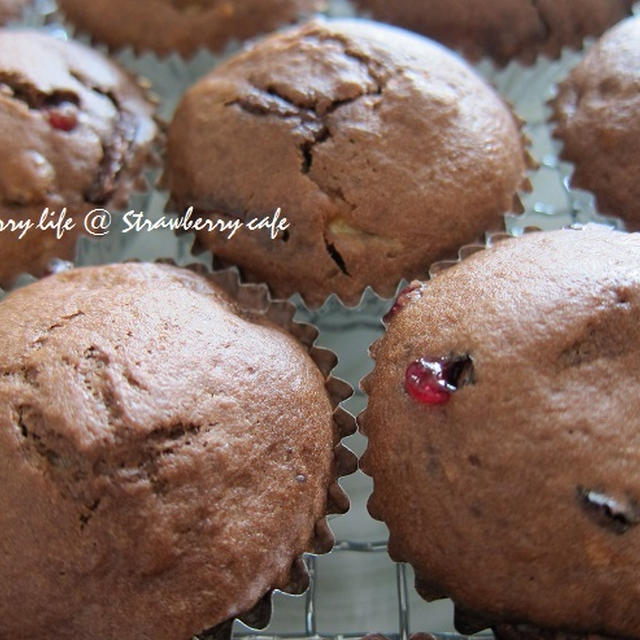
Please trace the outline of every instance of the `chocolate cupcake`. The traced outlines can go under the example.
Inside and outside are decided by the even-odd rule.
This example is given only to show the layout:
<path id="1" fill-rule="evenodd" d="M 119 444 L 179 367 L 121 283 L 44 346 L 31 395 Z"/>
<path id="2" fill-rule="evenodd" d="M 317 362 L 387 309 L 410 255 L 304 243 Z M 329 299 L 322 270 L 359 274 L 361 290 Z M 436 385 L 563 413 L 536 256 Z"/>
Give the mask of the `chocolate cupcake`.
<path id="1" fill-rule="evenodd" d="M 85 46 L 29 31 L 0 31 L 0 139 L 3 149 L 3 160 L 0 164 L 0 221 L 4 228 L 0 236 L 0 248 L 4 257 L 0 266 L 0 286 L 9 286 L 18 274 L 26 270 L 37 276 L 42 274 L 52 258 L 72 257 L 76 237 L 83 227 L 84 216 L 96 207 L 118 207 L 123 205 L 133 188 L 140 185 L 140 174 L 151 158 L 151 147 L 158 130 L 153 118 L 153 108 L 138 85 L 112 62 Z M 75 226 L 62 234 L 51 226 L 62 218 L 66 207 L 66 221 L 71 220 Z M 29 220 L 33 225 L 19 238 L 24 226 Z"/>
<path id="2" fill-rule="evenodd" d="M 30 2 L 30 0 L 0 0 L 0 24 L 4 24 L 9 21 L 20 17 L 24 9 Z"/>
<path id="3" fill-rule="evenodd" d="M 640 229 L 640 150 L 634 141 L 640 139 L 640 16 L 622 22 L 605 34 L 559 87 L 558 95 L 552 103 L 555 134 L 563 143 L 561 157 L 574 164 L 575 169 L 571 179 L 571 185 L 595 193 L 598 210 L 602 213 L 622 217 L 632 231 Z"/>
<path id="4" fill-rule="evenodd" d="M 637 638 L 640 627 L 640 490 L 638 417 L 640 413 L 638 361 L 640 354 L 640 236 L 589 227 L 582 230 L 541 232 L 503 241 L 462 261 L 425 284 L 416 283 L 401 296 L 388 319 L 388 332 L 371 350 L 377 366 L 363 384 L 370 401 L 359 422 L 369 441 L 362 468 L 375 479 L 369 513 L 386 522 L 390 531 L 389 552 L 395 560 L 410 562 L 416 570 L 416 589 L 428 600 L 449 596 L 457 603 L 457 629 L 468 634 L 492 625 L 499 638 L 555 639 L 595 635 Z"/>
<path id="5" fill-rule="evenodd" d="M 103 42 L 113 49 L 131 46 L 138 52 L 149 50 L 164 56 L 174 51 L 187 58 L 200 48 L 207 48 L 216 52 L 222 50 L 231 40 L 244 40 L 273 30 L 280 26 L 297 21 L 301 17 L 326 8 L 326 0 L 146 0 L 142 2 L 132 2 L 128 0 L 59 0 L 58 4 L 70 21 L 80 29 L 92 35 L 96 41 Z"/>
<path id="6" fill-rule="evenodd" d="M 502 214 L 521 207 L 516 192 L 525 185 L 526 155 L 518 122 L 500 98 L 463 61 L 435 43 L 405 31 L 363 20 L 317 20 L 282 34 L 273 35 L 221 65 L 186 92 L 170 125 L 164 181 L 170 192 L 172 209 L 182 211 L 192 206 L 199 217 L 250 224 L 279 210 L 291 226 L 274 241 L 273 234 L 241 230 L 232 237 L 205 229 L 198 233 L 199 248 L 211 249 L 222 261 L 238 264 L 250 279 L 267 282 L 279 298 L 299 291 L 309 305 L 318 306 L 333 292 L 348 304 L 355 304 L 368 284 L 383 296 L 392 296 L 399 281 L 425 273 L 429 263 L 446 256 L 487 229 L 502 227 Z"/>
<path id="7" fill-rule="evenodd" d="M 305 573 L 300 556 L 305 551 L 326 552 L 333 543 L 325 519 L 326 512 L 346 511 L 348 504 L 335 479 L 346 459 L 338 441 L 336 403 L 344 397 L 341 384 L 331 384 L 300 343 L 268 319 L 278 306 L 259 313 L 242 308 L 208 278 L 170 266 L 131 264 L 70 270 L 11 293 L 0 305 L 3 332 L 0 365 L 0 636 L 10 638 L 185 639 L 253 608 L 272 588 L 303 590 Z"/>
<path id="8" fill-rule="evenodd" d="M 496 63 L 503 65 L 513 58 L 525 63 L 532 63 L 539 54 L 557 58 L 563 46 L 581 48 L 585 37 L 600 35 L 609 27 L 630 14 L 633 0 L 507 0 L 398 0 L 391 2 L 384 0 L 356 0 L 361 8 L 370 12 L 375 18 L 422 33 L 464 53 L 470 59 L 476 60 L 489 55 Z"/>

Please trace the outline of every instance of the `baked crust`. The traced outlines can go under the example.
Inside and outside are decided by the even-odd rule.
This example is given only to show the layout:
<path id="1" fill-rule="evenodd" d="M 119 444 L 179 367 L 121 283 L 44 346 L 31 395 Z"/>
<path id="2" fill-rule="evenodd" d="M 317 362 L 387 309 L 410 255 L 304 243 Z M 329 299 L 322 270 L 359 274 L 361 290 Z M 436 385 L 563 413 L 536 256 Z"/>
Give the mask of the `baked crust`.
<path id="1" fill-rule="evenodd" d="M 636 637 L 640 622 L 638 586 L 640 535 L 640 436 L 638 430 L 640 329 L 637 320 L 640 303 L 640 236 L 594 228 L 527 234 L 473 254 L 406 296 L 390 321 L 386 335 L 372 349 L 377 367 L 363 383 L 370 402 L 358 422 L 370 442 L 361 467 L 374 478 L 374 492 L 368 505 L 371 515 L 386 522 L 390 531 L 389 552 L 395 560 L 409 561 L 416 570 L 418 590 L 424 598 L 452 597 L 458 606 L 457 627 L 466 634 L 492 626 L 572 630 L 576 634 Z M 445 405 L 421 404 L 407 393 L 406 370 L 418 358 L 434 359 L 465 357 L 470 363 Z"/>
<path id="2" fill-rule="evenodd" d="M 516 192 L 525 185 L 527 159 L 519 123 L 501 99 L 468 66 L 435 43 L 405 31 L 360 20 L 316 21 L 285 33 L 271 36 L 216 68 L 185 94 L 170 125 L 164 182 L 172 197 L 171 209 L 182 211 L 193 205 L 199 215 L 246 220 L 267 215 L 280 208 L 292 227 L 275 241 L 266 234 L 240 232 L 230 240 L 223 234 L 199 233 L 199 248 L 211 249 L 223 262 L 237 264 L 251 280 L 267 282 L 278 298 L 300 292 L 308 304 L 318 307 L 333 292 L 349 305 L 356 304 L 368 284 L 383 296 L 391 296 L 401 279 L 425 274 L 429 263 L 453 254 L 459 246 L 489 229 L 503 228 L 502 214 L 521 208 Z"/>

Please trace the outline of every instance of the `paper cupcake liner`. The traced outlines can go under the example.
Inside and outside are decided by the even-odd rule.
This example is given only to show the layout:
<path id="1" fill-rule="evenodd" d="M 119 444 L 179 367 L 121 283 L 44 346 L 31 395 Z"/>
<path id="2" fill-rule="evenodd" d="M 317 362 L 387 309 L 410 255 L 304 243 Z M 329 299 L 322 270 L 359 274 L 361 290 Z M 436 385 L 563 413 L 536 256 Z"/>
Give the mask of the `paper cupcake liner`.
<path id="1" fill-rule="evenodd" d="M 458 632 L 465 635 L 472 635 L 491 628 L 497 640 L 617 640 L 611 637 L 596 635 L 586 632 L 569 632 L 562 630 L 544 629 L 527 624 L 509 623 L 481 612 L 469 611 L 454 601 L 454 625 Z M 429 269 L 429 280 L 433 279 L 477 253 L 488 249 L 505 240 L 514 239 L 513 234 L 501 233 L 487 233 L 484 242 L 466 245 L 459 249 L 457 259 L 434 262 Z M 415 589 L 422 598 L 428 602 L 451 598 L 448 591 L 430 579 L 428 575 L 422 574 L 414 567 L 415 577 Z M 401 548 L 390 534 L 388 545 L 389 556 L 396 562 L 407 562 Z M 367 436 L 368 407 L 357 416 L 358 431 Z M 414 296 L 419 297 L 422 282 L 413 281 L 403 294 L 410 300 Z M 360 388 L 368 396 L 371 390 L 373 370 L 360 381 Z M 375 365 L 383 338 L 379 338 L 370 346 L 369 354 Z M 367 475 L 367 450 L 360 459 L 359 468 Z M 381 515 L 375 511 L 375 502 L 369 502 L 369 513 L 375 519 L 382 520 Z M 541 228 L 528 227 L 521 230 L 522 234 L 540 232 Z M 574 224 L 569 227 L 578 231 L 588 225 Z M 371 498 L 377 493 L 375 485 Z"/>
<path id="2" fill-rule="evenodd" d="M 593 195 L 586 191 L 572 187 L 569 182 L 574 166 L 560 159 L 562 145 L 553 135 L 550 103 L 554 97 L 558 83 L 565 79 L 596 40 L 592 37 L 586 37 L 581 51 L 563 47 L 558 57 L 539 56 L 532 66 L 524 66 L 517 61 L 511 61 L 505 68 L 496 68 L 488 58 L 476 65 L 476 70 L 488 80 L 525 120 L 524 132 L 532 142 L 530 151 L 539 163 L 538 168 L 531 173 L 532 191 L 522 196 L 526 212 L 519 217 L 507 216 L 507 229 L 517 235 L 529 225 L 547 229 L 556 229 L 575 223 L 586 224 L 592 222 L 623 229 L 618 219 L 600 214 L 597 209 Z"/>
<path id="3" fill-rule="evenodd" d="M 382 308 L 392 300 L 408 279 L 404 278 L 398 282 L 385 286 L 368 285 L 351 298 L 345 299 L 336 293 L 331 293 L 316 305 L 309 304 L 301 293 L 297 292 L 291 295 L 290 299 L 298 300 L 298 305 L 308 313 L 325 317 L 332 312 L 353 312 L 364 307 L 373 308 Z M 187 234 L 192 238 L 191 251 L 194 256 L 211 255 L 210 262 L 206 262 L 214 271 L 232 268 L 237 268 L 246 282 L 269 285 L 257 277 L 252 277 L 244 272 L 242 267 L 231 261 L 222 259 L 214 253 L 193 234 Z M 515 223 L 507 221 L 521 221 L 524 214 L 507 213 L 502 216 L 501 229 L 479 232 L 476 237 L 478 241 L 487 234 L 494 235 L 503 234 L 507 237 L 511 237 L 510 228 Z M 428 278 L 430 273 L 430 267 L 416 275 L 412 279 Z M 168 205 L 166 211 L 170 216 L 175 208 Z M 519 201 L 519 195 L 515 193 L 514 200 Z M 456 251 L 451 251 L 452 260 L 455 255 Z M 471 243 L 475 238 L 470 238 Z"/>
<path id="4" fill-rule="evenodd" d="M 555 161 L 555 146 L 548 123 L 548 102 L 553 88 L 582 57 L 583 53 L 564 46 L 557 57 L 538 56 L 532 64 L 526 66 L 517 60 L 512 60 L 505 67 L 500 67 L 487 57 L 474 65 L 475 70 L 486 79 L 524 121 L 523 130 L 530 143 L 529 150 L 538 165 L 530 173 L 532 189 L 522 195 L 524 214 L 518 219 L 507 215 L 507 230 L 517 232 L 527 226 L 534 225 L 546 228 L 556 228 L 576 221 L 574 202 L 565 185 L 564 178 Z M 587 45 L 591 40 L 585 39 Z"/>

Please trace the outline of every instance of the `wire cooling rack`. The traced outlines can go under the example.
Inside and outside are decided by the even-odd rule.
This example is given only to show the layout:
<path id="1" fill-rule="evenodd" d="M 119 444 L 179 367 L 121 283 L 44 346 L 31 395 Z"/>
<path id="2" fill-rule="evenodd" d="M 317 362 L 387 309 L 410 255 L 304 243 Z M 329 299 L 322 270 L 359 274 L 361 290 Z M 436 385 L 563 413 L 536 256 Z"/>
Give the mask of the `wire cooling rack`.
<path id="1" fill-rule="evenodd" d="M 290 640 L 316 638 L 321 638 L 338 640 L 352 638 L 360 638 L 366 635 L 366 632 L 356 633 L 326 634 L 319 632 L 317 616 L 317 600 L 316 596 L 318 583 L 317 564 L 317 557 L 309 555 L 304 559 L 309 575 L 309 586 L 305 595 L 304 619 L 301 621 L 303 629 L 301 632 L 283 633 L 275 635 L 249 634 L 240 632 L 233 635 L 238 638 L 251 638 L 255 640 L 274 640 L 285 639 Z M 384 634 L 389 638 L 395 640 L 409 640 L 411 632 L 410 627 L 409 588 L 408 584 L 407 569 L 405 564 L 396 564 L 397 612 L 397 632 Z M 387 553 L 387 541 L 369 542 L 337 541 L 332 553 L 354 552 L 359 553 Z M 456 634 L 443 633 L 434 635 L 441 638 L 462 638 Z"/>
<path id="2" fill-rule="evenodd" d="M 234 636 L 246 640 L 308 640 L 312 638 L 335 640 L 359 638 L 372 631 L 380 632 L 392 640 L 409 640 L 412 632 L 425 631 L 443 640 L 459 640 L 464 637 L 430 624 L 417 606 L 410 607 L 417 599 L 411 583 L 411 569 L 403 564 L 391 565 L 377 586 L 377 597 L 395 601 L 372 624 L 385 628 L 363 628 L 365 624 L 358 624 L 353 631 L 335 632 L 342 620 L 331 626 L 325 622 L 334 613 L 320 595 L 323 589 L 331 589 L 344 578 L 349 558 L 355 554 L 367 563 L 386 560 L 387 543 L 384 539 L 371 537 L 372 541 L 356 541 L 349 530 L 345 536 L 342 521 L 354 520 L 353 513 L 333 521 L 340 537 L 329 557 L 305 556 L 311 584 L 304 595 L 294 599 L 275 598 L 274 609 L 276 613 L 290 601 L 296 600 L 296 612 L 286 616 L 285 623 L 261 633 L 236 623 Z M 532 68 L 523 68 L 514 63 L 499 71 L 486 61 L 476 68 L 513 106 L 515 110 L 527 123 L 524 130 L 531 141 L 531 152 L 541 165 L 531 176 L 533 192 L 523 195 L 525 214 L 507 219 L 507 229 L 515 234 L 527 227 L 556 228 L 577 222 L 593 221 L 617 224 L 597 215 L 592 196 L 569 188 L 570 166 L 558 161 L 558 144 L 553 141 L 547 121 L 548 109 L 545 104 L 552 95 L 553 87 L 579 60 L 581 54 L 565 51 L 560 59 L 553 61 L 542 59 Z M 338 352 L 341 360 L 335 374 L 349 381 L 356 390 L 354 397 L 344 406 L 356 415 L 365 405 L 366 399 L 358 387 L 359 380 L 372 368 L 365 349 L 383 332 L 380 319 L 389 305 L 369 292 L 357 308 L 346 310 L 336 299 L 330 299 L 319 312 L 308 312 L 298 299 L 299 314 L 295 320 L 313 323 L 320 331 L 319 344 Z M 186 236 L 176 241 L 172 234 L 160 232 L 125 241 L 116 233 L 100 242 L 81 241 L 77 261 L 79 265 L 98 264 L 135 258 L 144 260 L 171 258 L 181 265 L 194 260 L 190 253 L 190 239 Z M 172 57 L 162 66 L 150 56 L 137 57 L 130 52 L 122 52 L 118 57 L 131 70 L 149 78 L 161 99 L 161 115 L 168 118 L 181 92 L 220 59 L 209 56 L 197 57 L 188 65 Z M 25 19 L 25 25 L 37 28 L 46 27 L 64 37 L 66 29 L 57 22 L 53 0 L 37 0 L 32 11 Z M 130 203 L 134 209 L 162 214 L 167 195 L 155 189 Z M 355 519 L 358 525 L 367 521 L 364 506 L 367 486 L 360 477 L 361 494 L 351 502 L 362 517 Z M 339 559 L 340 570 L 325 571 L 326 558 Z M 356 578 L 357 589 L 364 589 L 366 578 L 359 574 Z M 348 0 L 331 0 L 344 7 L 342 13 L 349 13 Z M 350 358 L 340 342 L 347 344 L 358 357 Z M 348 599 L 353 592 L 342 588 L 337 597 Z M 364 448 L 364 443 L 355 436 L 355 450 Z M 419 623 L 412 625 L 412 610 Z M 357 621 L 366 620 L 366 611 Z M 473 637 L 492 637 L 485 633 Z"/>

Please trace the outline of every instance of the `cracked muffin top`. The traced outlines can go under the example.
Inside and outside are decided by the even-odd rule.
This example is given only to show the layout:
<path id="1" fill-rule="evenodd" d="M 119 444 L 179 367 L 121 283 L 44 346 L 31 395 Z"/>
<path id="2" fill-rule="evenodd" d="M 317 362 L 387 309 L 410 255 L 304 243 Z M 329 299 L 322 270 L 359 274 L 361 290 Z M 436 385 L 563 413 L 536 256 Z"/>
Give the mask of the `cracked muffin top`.
<path id="1" fill-rule="evenodd" d="M 352 305 L 369 284 L 381 295 L 391 296 L 400 280 L 425 273 L 432 262 L 447 256 L 488 228 L 502 227 L 502 215 L 518 207 L 517 191 L 525 182 L 525 150 L 517 121 L 502 101 L 464 62 L 435 43 L 405 31 L 362 20 L 317 20 L 282 34 L 273 35 L 224 63 L 190 89 L 181 101 L 170 127 L 164 180 L 176 210 L 194 206 L 197 214 L 219 219 L 260 217 L 280 208 L 292 227 L 276 239 L 242 230 L 229 240 L 223 234 L 202 232 L 197 236 L 201 247 L 210 248 L 220 260 L 240 265 L 249 278 L 268 282 L 278 297 L 300 292 L 308 304 L 318 306 L 333 292 Z"/>
<path id="2" fill-rule="evenodd" d="M 592 191 L 595 195 L 599 212 L 623 218 L 631 230 L 640 230 L 640 146 L 633 141 L 640 140 L 640 17 L 634 17 L 624 21 L 605 34 L 559 87 L 558 96 L 552 103 L 553 113 L 552 119 L 556 125 L 554 135 L 563 142 L 562 158 L 575 164 L 571 181 L 572 186 Z"/>
<path id="3" fill-rule="evenodd" d="M 473 61 L 487 55 L 501 66 L 515 58 L 524 63 L 532 63 L 539 54 L 554 57 L 559 56 L 563 46 L 581 49 L 585 36 L 597 36 L 630 13 L 634 0 L 393 0 L 355 0 L 362 9 L 370 11 L 375 18 L 422 33 L 460 51 Z"/>
<path id="4" fill-rule="evenodd" d="M 261 316 L 243 311 L 209 280 L 185 270 L 160 265 L 128 264 L 67 271 L 11 293 L 0 304 L 0 483 L 0 637 L 9 638 L 132 640 L 140 638 L 183 640 L 249 609 L 271 588 L 287 588 L 300 568 L 300 553 L 315 550 L 327 507 L 328 490 L 335 481 L 334 452 L 337 436 L 324 376 L 297 340 Z"/>
<path id="5" fill-rule="evenodd" d="M 29 4 L 31 0 L 0 0 L 0 24 L 4 24 L 10 20 L 15 19 L 20 17 L 25 7 Z"/>
<path id="6" fill-rule="evenodd" d="M 636 638 L 640 627 L 640 331 L 640 234 L 626 234 L 599 227 L 529 234 L 481 251 L 401 296 L 382 340 L 374 346 L 375 370 L 363 383 L 370 402 L 358 421 L 369 442 L 362 467 L 374 479 L 374 492 L 368 506 L 372 515 L 387 522 L 390 532 L 390 552 L 395 560 L 410 562 L 416 570 L 418 591 L 427 599 L 451 596 L 458 606 L 457 627 L 466 635 L 494 625 L 500 639 L 533 640 L 607 636 Z"/>
<path id="7" fill-rule="evenodd" d="M 66 15 L 80 30 L 88 32 L 95 40 L 106 43 L 112 50 L 131 45 L 137 51 L 151 50 L 162 56 L 175 52 L 187 58 L 201 48 L 219 51 L 234 40 L 244 40 L 273 30 L 283 25 L 296 22 L 302 17 L 326 9 L 327 0 L 149 0 L 133 2 L 129 0 L 59 0 L 58 4 Z"/>
<path id="8" fill-rule="evenodd" d="M 3 232 L 0 237 L 3 259 L 0 268 L 0 286 L 9 286 L 14 277 L 26 270 L 37 276 L 41 275 L 50 259 L 71 257 L 75 238 L 82 225 L 84 215 L 95 207 L 121 206 L 126 201 L 151 153 L 151 146 L 157 133 L 153 110 L 139 86 L 113 63 L 100 54 L 80 44 L 61 40 L 35 32 L 1 30 L 0 35 L 0 134 L 4 158 L 0 166 L 0 220 L 30 220 L 37 224 L 45 206 L 58 214 L 65 206 L 77 227 L 58 241 L 53 231 L 30 230 L 20 241 L 15 233 Z"/>

